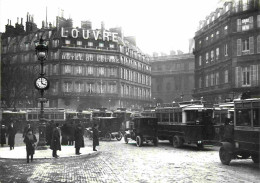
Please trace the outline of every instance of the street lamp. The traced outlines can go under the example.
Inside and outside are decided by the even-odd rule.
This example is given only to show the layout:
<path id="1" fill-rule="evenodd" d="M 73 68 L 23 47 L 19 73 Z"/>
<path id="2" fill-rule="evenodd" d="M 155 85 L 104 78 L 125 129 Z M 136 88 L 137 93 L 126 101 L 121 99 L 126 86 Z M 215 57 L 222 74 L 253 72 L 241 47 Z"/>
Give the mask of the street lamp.
<path id="1" fill-rule="evenodd" d="M 44 77 L 45 74 L 43 69 L 44 67 L 44 62 L 46 59 L 48 55 L 48 46 L 47 46 L 42 38 L 43 37 L 41 37 L 39 42 L 36 47 L 35 50 L 37 57 L 40 62 L 40 66 L 41 66 L 39 75 L 40 75 L 35 81 L 34 83 L 37 90 L 39 90 L 40 94 L 40 98 L 38 98 L 38 102 L 39 101 L 41 105 L 39 123 L 39 136 L 38 149 L 47 149 L 45 148 L 46 142 L 46 126 L 44 118 L 44 107 L 43 103 L 47 102 L 47 99 L 43 97 L 44 95 L 44 91 L 48 89 L 50 85 L 50 83 L 47 78 Z"/>

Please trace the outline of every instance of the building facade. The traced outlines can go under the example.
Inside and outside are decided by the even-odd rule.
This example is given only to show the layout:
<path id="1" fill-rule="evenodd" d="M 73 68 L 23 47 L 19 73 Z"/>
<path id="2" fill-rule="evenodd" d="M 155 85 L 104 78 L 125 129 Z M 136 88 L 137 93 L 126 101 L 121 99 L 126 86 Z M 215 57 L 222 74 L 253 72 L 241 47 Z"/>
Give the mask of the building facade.
<path id="1" fill-rule="evenodd" d="M 14 64 L 26 68 L 38 67 L 39 63 L 35 54 L 35 43 L 42 37 L 48 44 L 48 57 L 44 65 L 46 76 L 50 81 L 50 88 L 44 93 L 48 101 L 47 106 L 80 110 L 88 108 L 106 107 L 111 109 L 119 107 L 136 108 L 140 108 L 150 103 L 151 93 L 151 68 L 148 57 L 136 46 L 135 38 L 123 36 L 121 28 L 113 28 L 106 30 L 102 21 L 101 29 L 92 30 L 92 25 L 90 21 L 83 21 L 80 28 L 73 28 L 73 20 L 61 17 L 57 17 L 57 23 L 55 28 L 51 24 L 47 25 L 44 21 L 41 29 L 38 29 L 31 16 L 27 14 L 26 32 L 22 23 L 16 23 L 15 27 L 8 22 L 6 26 L 6 30 L 2 37 L 2 62 Z M 32 106 L 34 98 L 27 91 L 27 99 Z"/>
<path id="2" fill-rule="evenodd" d="M 259 75 L 260 69 L 260 0 L 240 0 L 239 1 L 229 2 L 225 2 L 222 8 L 217 8 L 215 12 L 213 12 L 204 20 L 200 22 L 199 29 L 196 33 L 194 38 L 195 42 L 195 47 L 194 51 L 195 59 L 195 83 L 194 98 L 200 98 L 202 97 L 207 101 L 215 103 L 223 102 L 227 99 L 239 98 L 243 93 L 248 93 L 252 97 L 260 97 L 260 89 L 259 91 L 260 81 Z"/>
<path id="3" fill-rule="evenodd" d="M 163 103 L 169 103 L 181 101 L 186 101 L 192 99 L 192 95 L 194 88 L 194 54 L 181 54 L 179 55 L 175 55 L 157 56 L 151 58 L 152 76 L 152 96 L 154 104 Z"/>

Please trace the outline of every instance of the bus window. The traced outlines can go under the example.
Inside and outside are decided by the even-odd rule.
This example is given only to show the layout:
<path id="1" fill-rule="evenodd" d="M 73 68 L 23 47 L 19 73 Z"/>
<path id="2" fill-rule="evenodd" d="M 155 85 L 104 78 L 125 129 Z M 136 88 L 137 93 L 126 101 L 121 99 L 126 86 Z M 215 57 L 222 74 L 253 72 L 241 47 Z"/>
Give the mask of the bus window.
<path id="1" fill-rule="evenodd" d="M 171 112 L 170 115 L 170 122 L 173 122 L 174 120 L 174 113 Z"/>
<path id="2" fill-rule="evenodd" d="M 260 116 L 259 118 L 260 112 L 260 108 L 256 109 L 253 109 L 253 126 L 256 127 L 260 127 Z"/>
<path id="3" fill-rule="evenodd" d="M 249 109 L 240 109 L 242 110 L 237 110 L 236 113 L 236 126 L 251 126 L 251 110 Z"/>
<path id="4" fill-rule="evenodd" d="M 162 113 L 162 122 L 169 122 L 169 113 Z"/>

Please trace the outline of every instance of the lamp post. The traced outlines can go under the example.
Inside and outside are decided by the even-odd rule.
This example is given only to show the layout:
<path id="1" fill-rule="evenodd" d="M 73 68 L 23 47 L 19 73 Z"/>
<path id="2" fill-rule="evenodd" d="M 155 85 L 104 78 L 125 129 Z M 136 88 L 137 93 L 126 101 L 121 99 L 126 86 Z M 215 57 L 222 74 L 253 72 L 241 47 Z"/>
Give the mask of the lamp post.
<path id="1" fill-rule="evenodd" d="M 44 91 L 48 89 L 50 84 L 48 80 L 44 76 L 45 74 L 43 69 L 44 67 L 44 62 L 46 59 L 48 55 L 48 46 L 47 46 L 41 36 L 39 43 L 36 47 L 35 49 L 37 57 L 40 62 L 40 71 L 38 79 L 37 77 L 34 83 L 37 90 L 39 90 L 40 94 L 40 98 L 38 98 L 38 100 L 40 103 L 41 108 L 40 108 L 39 127 L 39 136 L 38 149 L 47 149 L 45 148 L 46 142 L 46 126 L 44 118 L 44 103 L 48 101 L 46 100 L 48 99 L 44 98 Z"/>

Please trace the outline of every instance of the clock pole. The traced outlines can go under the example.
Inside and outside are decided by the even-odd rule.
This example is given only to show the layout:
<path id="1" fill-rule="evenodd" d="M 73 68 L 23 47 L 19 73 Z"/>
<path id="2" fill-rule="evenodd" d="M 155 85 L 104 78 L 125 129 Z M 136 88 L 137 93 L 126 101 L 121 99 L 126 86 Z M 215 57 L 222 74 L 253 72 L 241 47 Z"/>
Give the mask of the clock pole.
<path id="1" fill-rule="evenodd" d="M 35 49 L 37 57 L 40 62 L 40 74 L 39 72 L 40 77 L 36 80 L 35 85 L 36 89 L 38 89 L 40 93 L 40 97 L 38 100 L 40 103 L 40 108 L 39 127 L 39 141 L 37 147 L 37 149 L 41 150 L 42 149 L 47 149 L 46 144 L 46 126 L 44 116 L 44 102 L 47 102 L 47 99 L 44 98 L 44 90 L 47 90 L 49 86 L 48 84 L 48 86 L 42 83 L 43 79 L 45 74 L 43 69 L 44 67 L 44 61 L 46 60 L 48 53 L 48 47 L 44 42 L 44 41 L 41 36 L 39 43 L 36 47 Z"/>

